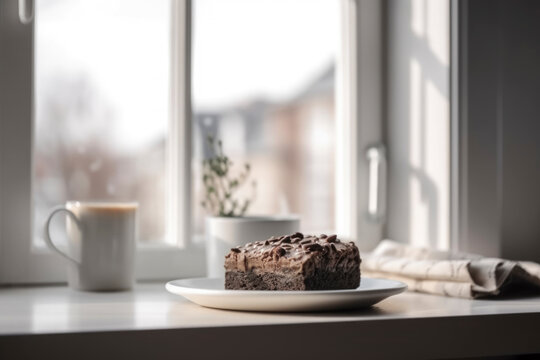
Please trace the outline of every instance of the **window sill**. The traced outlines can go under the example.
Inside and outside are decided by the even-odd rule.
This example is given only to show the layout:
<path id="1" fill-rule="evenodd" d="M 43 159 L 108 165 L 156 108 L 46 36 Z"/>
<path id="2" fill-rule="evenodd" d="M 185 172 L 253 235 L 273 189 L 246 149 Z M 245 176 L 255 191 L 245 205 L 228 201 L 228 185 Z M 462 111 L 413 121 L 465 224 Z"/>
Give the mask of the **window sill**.
<path id="1" fill-rule="evenodd" d="M 540 297 L 508 300 L 478 300 L 474 301 L 408 293 L 390 298 L 370 309 L 352 312 L 289 314 L 246 313 L 202 308 L 166 292 L 162 284 L 139 284 L 133 292 L 103 293 L 86 293 L 73 291 L 65 287 L 25 287 L 0 289 L 0 358 L 32 358 L 41 354 L 53 355 L 57 358 L 101 358 L 105 355 L 134 359 L 141 358 L 178 358 L 179 354 L 203 357 L 219 356 L 223 358 L 255 355 L 259 358 L 274 358 L 277 352 L 292 356 L 330 359 L 352 354 L 361 354 L 367 357 L 436 357 L 486 356 L 540 352 L 540 330 L 537 325 L 540 321 Z"/>

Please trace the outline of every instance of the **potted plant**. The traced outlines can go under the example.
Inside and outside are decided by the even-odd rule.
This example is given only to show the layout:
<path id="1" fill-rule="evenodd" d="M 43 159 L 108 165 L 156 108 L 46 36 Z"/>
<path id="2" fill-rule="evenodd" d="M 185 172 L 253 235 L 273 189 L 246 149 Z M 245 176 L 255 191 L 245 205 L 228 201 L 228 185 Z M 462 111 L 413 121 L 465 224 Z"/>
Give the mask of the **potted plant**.
<path id="1" fill-rule="evenodd" d="M 205 230 L 207 253 L 207 276 L 212 277 L 222 277 L 224 273 L 223 265 L 225 256 L 231 248 L 239 246 L 252 241 L 262 240 L 270 237 L 293 233 L 299 231 L 300 223 L 297 216 L 245 216 L 256 195 L 256 181 L 249 182 L 251 167 L 249 163 L 245 164 L 241 171 L 234 175 L 232 171 L 233 162 L 224 154 L 222 141 L 209 136 L 207 140 L 212 150 L 211 156 L 203 160 L 202 167 L 202 179 L 204 191 L 204 199 L 201 204 L 210 216 L 206 217 Z M 252 191 L 251 196 L 241 199 L 238 195 L 238 190 L 247 185 L 251 183 Z"/>

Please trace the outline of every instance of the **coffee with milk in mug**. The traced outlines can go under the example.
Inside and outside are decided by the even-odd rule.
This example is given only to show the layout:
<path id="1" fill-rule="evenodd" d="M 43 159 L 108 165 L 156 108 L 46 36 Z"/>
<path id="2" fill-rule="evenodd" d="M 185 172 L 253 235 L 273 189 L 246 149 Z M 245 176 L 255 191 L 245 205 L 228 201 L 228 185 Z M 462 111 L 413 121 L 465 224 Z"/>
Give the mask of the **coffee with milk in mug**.
<path id="1" fill-rule="evenodd" d="M 68 265 L 68 284 L 75 289 L 92 291 L 123 290 L 132 288 L 134 281 L 134 263 L 136 240 L 136 221 L 138 204 L 134 203 L 85 202 L 69 201 L 65 205 L 54 208 L 46 221 L 44 232 L 45 241 L 50 248 L 64 258 Z M 50 236 L 49 225 L 53 216 L 61 211 L 67 215 L 66 228 L 68 239 L 68 254 L 64 253 L 55 246 Z"/>

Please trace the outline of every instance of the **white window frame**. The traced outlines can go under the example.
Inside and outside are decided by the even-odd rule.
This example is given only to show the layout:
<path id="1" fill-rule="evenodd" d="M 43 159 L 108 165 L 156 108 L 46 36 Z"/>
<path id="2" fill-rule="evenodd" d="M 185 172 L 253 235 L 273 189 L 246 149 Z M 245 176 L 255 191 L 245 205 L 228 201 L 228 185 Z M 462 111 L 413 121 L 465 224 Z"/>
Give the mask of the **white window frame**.
<path id="1" fill-rule="evenodd" d="M 38 249 L 32 246 L 33 203 L 32 198 L 33 106 L 33 39 L 34 25 L 33 20 L 25 24 L 19 19 L 18 8 L 25 1 L 8 0 L 0 2 L 0 43 L 1 49 L 0 64 L 2 77 L 0 83 L 0 276 L 0 283 L 45 283 L 66 281 L 65 265 L 61 259 L 47 249 Z M 162 279 L 186 276 L 200 276 L 204 274 L 204 251 L 190 241 L 190 176 L 184 176 L 182 169 L 189 169 L 191 162 L 190 122 L 191 114 L 189 90 L 190 86 L 189 57 L 181 55 L 190 53 L 190 0 L 176 0 L 172 2 L 171 41 L 171 74 L 172 84 L 170 94 L 171 115 L 169 128 L 172 141 L 168 141 L 167 157 L 168 185 L 167 237 L 170 243 L 138 247 L 136 269 L 136 275 L 139 280 Z"/>
<path id="2" fill-rule="evenodd" d="M 383 70 L 383 6 L 380 0 L 341 0 L 341 48 L 338 55 L 336 71 L 337 76 L 336 93 L 336 204 L 336 232 L 343 238 L 356 242 L 361 251 L 372 250 L 383 237 L 385 214 L 381 213 L 379 219 L 370 218 L 368 206 L 369 200 L 369 165 L 366 152 L 372 147 L 384 149 L 383 126 Z M 381 183 L 382 178 L 378 177 L 378 184 L 382 187 L 378 207 L 386 208 L 386 184 Z"/>
<path id="3" fill-rule="evenodd" d="M 0 284 L 66 282 L 65 264 L 54 254 L 46 249 L 37 249 L 32 246 L 33 203 L 32 198 L 33 108 L 33 21 L 22 23 L 19 18 L 19 3 L 24 5 L 25 0 L 2 0 L 0 4 Z M 381 3 L 377 0 L 342 0 L 342 36 L 341 57 L 337 59 L 337 112 L 336 187 L 336 231 L 342 237 L 357 241 L 361 249 L 372 248 L 381 238 L 383 223 L 370 221 L 367 216 L 368 166 L 365 152 L 369 146 L 382 143 L 382 54 Z M 205 273 L 204 250 L 191 239 L 191 176 L 185 176 L 186 170 L 191 172 L 191 62 L 191 0 L 172 0 L 171 113 L 169 132 L 178 141 L 168 141 L 167 158 L 169 202 L 167 213 L 167 245 L 138 246 L 136 273 L 138 280 L 164 279 L 179 277 L 201 276 Z"/>

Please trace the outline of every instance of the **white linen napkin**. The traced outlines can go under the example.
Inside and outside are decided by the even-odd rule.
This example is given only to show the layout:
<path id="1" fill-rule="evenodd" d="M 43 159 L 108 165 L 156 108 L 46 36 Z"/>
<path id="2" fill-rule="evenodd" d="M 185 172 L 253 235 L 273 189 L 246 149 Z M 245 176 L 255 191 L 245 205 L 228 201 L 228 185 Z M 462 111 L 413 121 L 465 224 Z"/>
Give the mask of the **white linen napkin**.
<path id="1" fill-rule="evenodd" d="M 540 264 L 529 262 L 518 262 L 496 258 L 488 258 L 471 254 L 447 252 L 415 247 L 384 239 L 373 252 L 363 257 L 361 267 L 363 276 L 388 278 L 402 281 L 408 285 L 409 290 L 454 297 L 474 298 L 519 292 L 524 289 L 535 288 L 540 292 Z"/>

